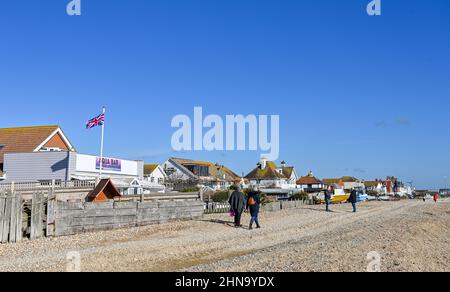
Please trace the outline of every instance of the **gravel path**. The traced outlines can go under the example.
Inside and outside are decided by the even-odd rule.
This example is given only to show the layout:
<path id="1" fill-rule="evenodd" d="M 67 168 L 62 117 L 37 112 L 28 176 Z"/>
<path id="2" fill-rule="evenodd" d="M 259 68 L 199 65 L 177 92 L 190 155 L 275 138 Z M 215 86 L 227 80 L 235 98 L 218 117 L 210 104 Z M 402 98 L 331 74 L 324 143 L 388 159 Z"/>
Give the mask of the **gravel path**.
<path id="1" fill-rule="evenodd" d="M 335 205 L 333 214 L 324 212 L 321 206 L 308 206 L 298 209 L 261 214 L 263 229 L 250 231 L 246 229 L 235 229 L 231 227 L 231 218 L 227 214 L 206 216 L 201 221 L 179 222 L 122 230 L 99 232 L 74 236 L 27 241 L 17 244 L 0 245 L 0 271 L 66 271 L 66 253 L 77 250 L 81 255 L 82 271 L 365 271 L 369 262 L 366 257 L 369 252 L 375 251 L 381 255 L 381 271 L 450 271 L 450 200 L 441 200 L 437 205 L 432 202 L 412 201 L 390 202 L 374 202 L 359 204 L 359 213 L 353 214 L 349 205 Z M 248 222 L 249 217 L 245 214 L 243 221 Z"/>

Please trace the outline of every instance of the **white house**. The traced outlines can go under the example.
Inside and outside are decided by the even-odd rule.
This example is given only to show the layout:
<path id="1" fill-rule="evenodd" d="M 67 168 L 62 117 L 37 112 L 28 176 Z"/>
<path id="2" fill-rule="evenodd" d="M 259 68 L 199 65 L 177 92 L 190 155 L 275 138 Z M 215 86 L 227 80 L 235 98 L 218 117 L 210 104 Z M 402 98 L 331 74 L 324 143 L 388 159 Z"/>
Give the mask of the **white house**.
<path id="1" fill-rule="evenodd" d="M 325 190 L 327 186 L 324 182 L 314 176 L 312 171 L 310 171 L 307 176 L 301 177 L 297 182 L 297 184 L 298 188 L 302 189 L 302 191 L 309 193 L 319 193 Z"/>
<path id="2" fill-rule="evenodd" d="M 370 191 L 375 192 L 378 194 L 386 194 L 387 192 L 387 188 L 384 182 L 380 180 L 375 180 L 377 181 L 365 181 L 364 183 L 366 191 Z"/>
<path id="3" fill-rule="evenodd" d="M 178 158 L 170 158 L 161 165 L 169 180 L 177 184 L 184 183 L 188 183 L 195 184 L 200 187 L 207 187 L 214 190 L 224 190 L 231 186 L 236 181 L 240 181 L 241 177 L 225 166 L 210 162 Z"/>
<path id="4" fill-rule="evenodd" d="M 249 183 L 251 187 L 256 187 L 266 189 L 296 189 L 296 182 L 298 178 L 296 171 L 294 167 L 288 167 L 284 161 L 282 162 L 279 168 L 275 163 L 264 158 L 262 158 L 255 169 L 245 176 L 245 178 Z"/>
<path id="5" fill-rule="evenodd" d="M 144 166 L 144 180 L 142 183 L 146 193 L 155 192 L 164 192 L 165 190 L 165 184 L 168 177 L 164 170 L 160 165 L 154 164 L 147 164 L 145 165 Z"/>

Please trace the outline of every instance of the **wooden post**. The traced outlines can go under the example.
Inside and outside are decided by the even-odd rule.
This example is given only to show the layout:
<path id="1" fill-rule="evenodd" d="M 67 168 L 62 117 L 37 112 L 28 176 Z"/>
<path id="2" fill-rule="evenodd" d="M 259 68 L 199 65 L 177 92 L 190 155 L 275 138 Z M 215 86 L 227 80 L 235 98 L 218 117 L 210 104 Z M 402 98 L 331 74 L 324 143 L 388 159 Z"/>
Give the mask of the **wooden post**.
<path id="1" fill-rule="evenodd" d="M 42 192 L 38 192 L 40 193 L 34 193 L 33 195 L 32 204 L 31 225 L 31 232 L 30 239 L 36 239 L 41 237 L 42 236 L 43 226 L 43 214 L 44 210 L 43 205 L 43 199 L 44 197 Z"/>
<path id="2" fill-rule="evenodd" d="M 8 194 L 5 200 L 5 206 L 3 218 L 4 218 L 3 223 L 3 231 L 2 238 L 0 239 L 2 243 L 7 243 L 9 239 L 10 227 L 11 214 L 12 202 L 12 196 L 9 194 Z"/>
<path id="3" fill-rule="evenodd" d="M 0 192 L 0 242 L 2 241 L 3 235 L 4 225 L 5 215 L 5 211 L 6 197 L 4 193 L 2 192 Z"/>
<path id="4" fill-rule="evenodd" d="M 10 225 L 10 229 L 9 242 L 14 243 L 16 242 L 16 235 L 17 219 L 17 215 L 18 213 L 16 199 L 14 192 L 10 194 L 11 198 Z"/>
<path id="5" fill-rule="evenodd" d="M 48 196 L 47 207 L 47 211 L 46 232 L 46 236 L 54 236 L 55 234 L 55 228 L 56 206 L 55 208 L 56 202 L 55 188 L 54 179 L 52 183 L 52 188 L 49 193 Z"/>
<path id="6" fill-rule="evenodd" d="M 16 220 L 16 242 L 18 242 L 22 241 L 23 237 L 23 201 L 22 194 L 17 194 L 16 197 L 17 209 L 16 207 L 17 213 Z"/>

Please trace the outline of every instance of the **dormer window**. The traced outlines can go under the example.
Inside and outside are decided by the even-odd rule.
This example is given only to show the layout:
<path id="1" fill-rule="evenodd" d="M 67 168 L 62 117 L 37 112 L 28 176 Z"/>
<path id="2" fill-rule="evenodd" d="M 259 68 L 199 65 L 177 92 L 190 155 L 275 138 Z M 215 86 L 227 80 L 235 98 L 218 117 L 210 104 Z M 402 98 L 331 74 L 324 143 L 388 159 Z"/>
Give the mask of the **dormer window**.
<path id="1" fill-rule="evenodd" d="M 6 147 L 5 146 L 4 144 L 0 144 L 0 150 L 2 150 Z"/>

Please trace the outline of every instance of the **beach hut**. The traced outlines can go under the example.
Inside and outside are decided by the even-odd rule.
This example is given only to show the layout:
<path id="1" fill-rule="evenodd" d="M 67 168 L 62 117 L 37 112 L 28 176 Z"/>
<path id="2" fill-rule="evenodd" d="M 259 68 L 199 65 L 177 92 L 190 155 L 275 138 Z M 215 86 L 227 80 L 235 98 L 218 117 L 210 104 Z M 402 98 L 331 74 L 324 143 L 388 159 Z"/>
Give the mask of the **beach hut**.
<path id="1" fill-rule="evenodd" d="M 95 189 L 88 194 L 87 199 L 88 202 L 105 202 L 109 200 L 113 200 L 121 197 L 121 195 L 110 179 L 102 179 L 99 183 L 95 188 Z"/>

